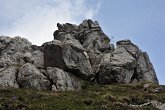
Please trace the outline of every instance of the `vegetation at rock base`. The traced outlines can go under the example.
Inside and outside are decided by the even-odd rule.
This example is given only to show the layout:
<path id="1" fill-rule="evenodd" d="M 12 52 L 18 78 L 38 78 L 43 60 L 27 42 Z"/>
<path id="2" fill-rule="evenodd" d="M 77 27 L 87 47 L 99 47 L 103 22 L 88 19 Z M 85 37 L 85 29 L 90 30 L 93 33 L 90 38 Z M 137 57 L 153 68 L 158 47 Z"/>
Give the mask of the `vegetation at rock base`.
<path id="1" fill-rule="evenodd" d="M 42 91 L 30 89 L 15 89 L 11 88 L 5 89 L 0 89 L 0 110 L 158 110 L 151 105 L 135 108 L 134 108 L 129 105 L 139 105 L 150 101 L 151 100 L 156 100 L 165 103 L 165 92 L 162 92 L 156 93 L 152 91 L 155 88 L 159 86 L 157 85 L 152 85 L 146 90 L 144 89 L 143 84 L 127 84 L 129 85 L 121 84 L 114 84 L 110 85 L 84 85 L 83 89 L 79 91 L 60 91 L 56 92 L 48 91 Z"/>

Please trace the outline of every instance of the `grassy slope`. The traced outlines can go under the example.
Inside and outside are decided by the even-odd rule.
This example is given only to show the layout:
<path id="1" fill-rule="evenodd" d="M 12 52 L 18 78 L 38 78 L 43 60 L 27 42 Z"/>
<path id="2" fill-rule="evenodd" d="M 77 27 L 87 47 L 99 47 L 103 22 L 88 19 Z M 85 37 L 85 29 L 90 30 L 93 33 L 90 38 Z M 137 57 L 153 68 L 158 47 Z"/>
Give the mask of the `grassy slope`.
<path id="1" fill-rule="evenodd" d="M 132 108 L 127 105 L 134 104 L 141 104 L 147 102 L 149 101 L 147 100 L 157 100 L 163 102 L 161 103 L 165 103 L 165 93 L 153 93 L 151 89 L 156 87 L 156 85 L 153 85 L 149 87 L 147 91 L 143 89 L 143 85 L 142 84 L 134 85 L 128 85 L 114 84 L 112 85 L 87 85 L 89 86 L 84 85 L 82 91 L 57 92 L 43 91 L 24 89 L 0 89 L 0 110 L 157 110 L 157 109 L 151 106 L 147 106 L 139 108 Z"/>

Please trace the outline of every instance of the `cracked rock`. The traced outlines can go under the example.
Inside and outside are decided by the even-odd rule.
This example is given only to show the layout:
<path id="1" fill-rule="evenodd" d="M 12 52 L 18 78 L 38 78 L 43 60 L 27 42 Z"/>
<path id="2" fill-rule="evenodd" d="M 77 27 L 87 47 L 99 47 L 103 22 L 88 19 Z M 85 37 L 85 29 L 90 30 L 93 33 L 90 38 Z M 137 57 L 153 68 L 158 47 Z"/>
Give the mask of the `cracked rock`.
<path id="1" fill-rule="evenodd" d="M 18 78 L 17 80 L 20 86 L 20 87 L 25 88 L 33 88 L 41 90 L 48 90 L 48 88 L 50 84 L 50 83 L 44 75 L 33 65 L 29 63 L 27 63 L 23 65 L 19 70 L 18 74 Z"/>
<path id="2" fill-rule="evenodd" d="M 54 67 L 48 67 L 47 69 L 47 73 L 49 77 L 53 84 L 52 91 L 58 91 L 73 90 L 79 90 L 81 89 L 81 85 L 80 80 L 78 80 L 75 76 L 68 72 L 66 72 L 58 68 Z"/>

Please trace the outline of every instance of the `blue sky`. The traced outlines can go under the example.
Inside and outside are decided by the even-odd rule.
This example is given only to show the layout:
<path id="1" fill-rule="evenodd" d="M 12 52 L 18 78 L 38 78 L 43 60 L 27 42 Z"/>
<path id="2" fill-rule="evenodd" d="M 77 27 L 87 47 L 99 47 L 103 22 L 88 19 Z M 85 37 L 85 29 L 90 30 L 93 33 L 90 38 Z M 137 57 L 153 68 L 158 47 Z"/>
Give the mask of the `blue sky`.
<path id="1" fill-rule="evenodd" d="M 160 84 L 165 84 L 165 77 L 164 73 L 165 69 L 165 58 L 164 60 L 165 52 L 165 43 L 164 45 L 165 37 L 165 0 L 0 0 L 0 35 L 7 35 L 12 37 L 17 36 L 25 37 L 34 44 L 40 45 L 45 42 L 53 39 L 52 32 L 57 29 L 56 24 L 58 22 L 62 23 L 69 22 L 73 23 L 78 24 L 83 20 L 89 18 L 99 21 L 100 24 L 104 32 L 111 38 L 113 37 L 112 42 L 116 43 L 115 42 L 122 39 L 130 39 L 134 43 L 139 46 L 142 50 L 148 53 L 153 64 L 159 80 Z"/>

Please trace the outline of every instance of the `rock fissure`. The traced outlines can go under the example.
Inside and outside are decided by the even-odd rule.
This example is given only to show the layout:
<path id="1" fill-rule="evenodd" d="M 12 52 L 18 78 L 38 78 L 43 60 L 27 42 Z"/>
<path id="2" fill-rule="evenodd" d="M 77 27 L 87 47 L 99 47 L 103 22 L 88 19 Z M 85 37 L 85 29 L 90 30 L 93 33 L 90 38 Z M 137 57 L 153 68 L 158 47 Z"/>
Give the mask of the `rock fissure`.
<path id="1" fill-rule="evenodd" d="M 18 75 L 19 71 L 20 70 L 16 69 L 15 78 L 16 83 L 17 83 L 19 88 L 24 88 L 20 85 L 22 84 L 19 84 L 18 79 Z"/>
<path id="2" fill-rule="evenodd" d="M 132 77 L 131 76 L 131 81 L 129 82 L 134 82 L 132 81 L 137 80 L 139 83 L 140 79 L 140 78 L 137 71 L 137 66 L 139 65 L 136 65 L 135 69 L 134 67 L 134 73 Z M 135 53 L 135 55 L 132 53 L 123 45 L 123 46 L 128 53 L 134 58 L 135 58 L 135 59 L 137 63 L 137 59 L 136 56 L 138 52 Z"/>

